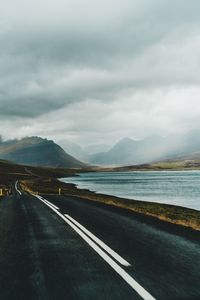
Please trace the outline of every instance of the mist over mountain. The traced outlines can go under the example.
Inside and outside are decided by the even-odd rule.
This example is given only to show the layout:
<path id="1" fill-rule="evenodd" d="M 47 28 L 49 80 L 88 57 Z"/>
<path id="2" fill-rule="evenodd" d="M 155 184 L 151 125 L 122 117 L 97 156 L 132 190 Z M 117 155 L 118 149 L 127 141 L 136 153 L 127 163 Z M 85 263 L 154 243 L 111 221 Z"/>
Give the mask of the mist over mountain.
<path id="1" fill-rule="evenodd" d="M 59 144 L 69 155 L 73 156 L 82 161 L 87 161 L 88 157 L 87 151 L 86 153 L 84 150 L 84 148 L 77 144 L 66 140 L 67 141 L 60 141 Z"/>
<path id="2" fill-rule="evenodd" d="M 196 152 L 200 152 L 200 131 L 195 130 L 185 134 L 176 135 L 172 135 L 167 137 L 162 137 L 157 135 L 151 136 L 145 139 L 141 140 L 136 140 L 128 138 L 123 138 L 112 147 L 109 151 L 105 152 L 98 153 L 90 156 L 88 162 L 92 164 L 105 165 L 126 165 L 147 163 L 164 159 L 176 158 L 176 157 L 194 153 Z"/>
<path id="3" fill-rule="evenodd" d="M 29 165 L 36 166 L 57 167 L 68 168 L 80 168 L 85 166 L 85 164 L 75 158 L 67 153 L 57 144 L 50 140 L 45 139 L 35 136 L 37 137 L 27 137 L 20 140 L 1 141 L 0 146 L 0 159 L 4 159 L 12 161 L 16 163 Z"/>
<path id="4" fill-rule="evenodd" d="M 0 159 L 10 160 L 17 163 L 38 166 L 60 167 L 67 168 L 79 168 L 87 165 L 114 166 L 123 166 L 141 164 L 164 160 L 167 159 L 174 159 L 185 156 L 186 157 L 192 155 L 192 157 L 200 153 L 200 131 L 196 130 L 184 134 L 174 135 L 163 137 L 156 135 L 150 136 L 142 140 L 135 140 L 127 137 L 120 140 L 114 145 L 112 146 L 105 144 L 98 144 L 83 146 L 67 141 L 62 141 L 61 146 L 50 140 L 42 138 L 36 136 L 32 137 L 27 137 L 20 140 L 12 140 L 4 141 L 0 137 Z"/>
<path id="5" fill-rule="evenodd" d="M 59 143 L 67 153 L 75 157 L 80 160 L 85 162 L 89 162 L 90 160 L 91 155 L 94 155 L 98 153 L 103 152 L 109 151 L 112 147 L 112 146 L 105 144 L 92 144 L 84 147 L 79 145 L 79 144 L 68 141 L 60 141 Z"/>

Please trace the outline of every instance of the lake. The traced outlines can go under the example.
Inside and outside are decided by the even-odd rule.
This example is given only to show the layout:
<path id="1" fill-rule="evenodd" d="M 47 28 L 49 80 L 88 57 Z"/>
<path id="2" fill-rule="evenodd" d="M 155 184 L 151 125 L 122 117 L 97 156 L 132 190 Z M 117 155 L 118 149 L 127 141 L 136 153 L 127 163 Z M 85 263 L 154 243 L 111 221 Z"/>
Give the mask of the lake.
<path id="1" fill-rule="evenodd" d="M 85 173 L 79 174 L 79 176 L 62 179 L 64 182 L 76 184 L 79 189 L 88 189 L 95 192 L 117 196 L 125 198 L 171 204 L 177 205 L 200 210 L 200 171 L 136 171 L 132 172 L 109 172 Z"/>

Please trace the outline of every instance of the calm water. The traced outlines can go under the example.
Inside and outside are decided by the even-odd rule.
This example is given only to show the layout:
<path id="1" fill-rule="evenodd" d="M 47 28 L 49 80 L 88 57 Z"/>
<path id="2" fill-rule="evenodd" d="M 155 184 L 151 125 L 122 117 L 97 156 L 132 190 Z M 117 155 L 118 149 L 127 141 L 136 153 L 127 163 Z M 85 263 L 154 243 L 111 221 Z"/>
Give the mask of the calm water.
<path id="1" fill-rule="evenodd" d="M 75 183 L 80 189 L 88 189 L 96 192 L 118 196 L 126 198 L 172 204 L 196 209 L 200 211 L 200 171 L 147 171 L 149 172 L 141 171 L 136 172 L 104 173 L 92 173 L 78 174 L 80 176 L 63 179 L 63 181 L 70 183 Z"/>

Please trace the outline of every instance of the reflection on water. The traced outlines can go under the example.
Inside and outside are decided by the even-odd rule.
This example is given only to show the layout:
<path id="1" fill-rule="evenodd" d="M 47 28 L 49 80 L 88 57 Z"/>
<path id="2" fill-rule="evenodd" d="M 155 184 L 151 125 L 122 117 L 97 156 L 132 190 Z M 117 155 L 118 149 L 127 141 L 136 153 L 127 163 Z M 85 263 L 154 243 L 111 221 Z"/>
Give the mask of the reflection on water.
<path id="1" fill-rule="evenodd" d="M 200 171 L 138 171 L 134 172 L 121 172 L 117 173 L 111 172 L 87 173 L 81 174 L 77 177 L 66 178 L 62 180 L 69 183 L 75 183 L 80 189 L 87 189 L 101 193 L 113 195 L 131 199 L 159 202 L 183 206 L 200 210 Z"/>

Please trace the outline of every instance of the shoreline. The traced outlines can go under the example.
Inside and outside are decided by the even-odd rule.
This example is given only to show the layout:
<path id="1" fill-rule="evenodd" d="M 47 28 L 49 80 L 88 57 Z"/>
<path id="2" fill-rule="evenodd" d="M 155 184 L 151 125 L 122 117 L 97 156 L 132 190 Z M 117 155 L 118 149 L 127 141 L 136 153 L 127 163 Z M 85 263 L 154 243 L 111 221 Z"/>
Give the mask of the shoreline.
<path id="1" fill-rule="evenodd" d="M 176 207 L 180 207 L 181 208 L 194 210 L 200 213 L 200 209 L 195 208 L 193 207 L 189 207 L 181 205 L 170 203 L 160 202 L 152 200 L 148 200 L 136 199 L 135 198 L 117 195 L 102 192 L 94 190 L 90 190 L 89 188 L 79 187 L 78 184 L 74 183 L 69 183 L 64 181 L 60 181 L 66 184 L 73 185 L 74 185 L 77 190 L 82 191 L 87 191 L 95 194 L 98 195 L 100 194 L 101 195 L 112 197 L 116 197 L 116 198 L 128 200 L 141 202 L 152 203 L 163 205 L 167 205 Z M 59 181 L 61 180 L 59 179 L 58 179 Z"/>
<path id="2" fill-rule="evenodd" d="M 86 189 L 80 189 L 74 184 L 65 183 L 57 179 L 49 178 L 48 179 L 29 181 L 21 181 L 21 184 L 24 190 L 33 193 L 47 195 L 58 195 L 59 193 L 63 196 L 72 196 L 104 204 L 121 208 L 140 214 L 158 219 L 164 222 L 182 226 L 190 228 L 197 231 L 200 231 L 200 211 L 197 210 L 169 204 L 163 204 L 154 202 L 150 202 L 137 200 L 132 200 L 104 194 L 96 193 Z"/>

